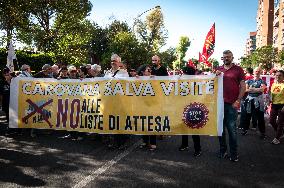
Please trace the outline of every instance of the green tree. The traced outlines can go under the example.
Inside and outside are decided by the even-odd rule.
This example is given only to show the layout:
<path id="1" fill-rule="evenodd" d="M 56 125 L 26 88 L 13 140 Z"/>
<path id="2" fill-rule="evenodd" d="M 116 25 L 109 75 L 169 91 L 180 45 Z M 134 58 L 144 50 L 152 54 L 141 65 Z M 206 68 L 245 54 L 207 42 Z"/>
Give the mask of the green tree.
<path id="1" fill-rule="evenodd" d="M 28 0 L 29 14 L 29 18 L 30 22 L 27 28 L 19 29 L 19 36 L 22 41 L 30 45 L 34 44 L 39 50 L 46 52 L 51 51 L 55 48 L 57 48 L 56 41 L 60 37 L 59 33 L 62 33 L 62 29 L 65 28 L 70 35 L 73 31 L 69 29 L 74 27 L 74 25 L 80 24 L 81 20 L 82 20 L 88 15 L 91 10 L 92 6 L 89 0 L 67 0 L 63 1 L 47 0 Z"/>
<path id="2" fill-rule="evenodd" d="M 107 30 L 108 28 L 108 37 L 109 39 L 113 39 L 116 35 L 117 34 L 121 32 L 127 32 L 129 33 L 131 31 L 127 23 L 126 22 L 122 22 L 118 20 L 114 20 L 108 27 Z"/>
<path id="3" fill-rule="evenodd" d="M 186 53 L 188 49 L 189 48 L 191 43 L 188 37 L 186 36 L 181 36 L 179 42 L 179 43 L 176 49 L 177 59 L 178 66 L 179 70 L 181 67 L 182 62 L 183 64 L 183 60 L 186 55 Z"/>
<path id="4" fill-rule="evenodd" d="M 252 63 L 251 58 L 250 60 L 251 56 L 246 56 L 248 57 L 242 57 L 240 58 L 241 62 L 240 60 L 240 65 L 245 68 L 252 67 L 253 66 Z"/>
<path id="5" fill-rule="evenodd" d="M 69 26 L 71 25 L 64 26 L 62 26 L 58 31 L 57 36 L 54 41 L 55 48 L 51 50 L 53 54 L 54 52 L 55 61 L 63 60 L 70 64 L 80 65 L 81 64 L 90 62 L 90 55 L 89 53 L 90 49 L 90 45 L 92 38 L 92 33 L 93 33 L 95 29 L 93 24 L 89 21 L 85 19 L 82 20 L 75 25 Z"/>
<path id="6" fill-rule="evenodd" d="M 168 34 L 167 30 L 165 29 L 164 22 L 164 18 L 160 8 L 155 8 L 146 16 L 146 20 L 144 22 L 138 19 L 135 20 L 136 32 L 137 32 L 139 37 L 142 41 L 144 43 L 147 45 L 147 50 L 149 51 L 153 51 L 153 53 L 157 53 L 160 49 L 161 47 L 165 45 Z"/>
<path id="7" fill-rule="evenodd" d="M 92 33 L 91 34 L 91 40 L 89 50 L 90 55 L 92 59 L 92 62 L 96 64 L 101 64 L 101 62 L 103 58 L 104 53 L 108 51 L 109 45 L 109 39 L 108 30 L 107 28 L 105 29 L 102 28 L 96 24 L 93 25 L 94 29 Z"/>
<path id="8" fill-rule="evenodd" d="M 283 66 L 284 64 L 284 51 L 283 50 L 278 53 L 278 58 L 277 56 L 278 60 L 278 63 Z"/>
<path id="9" fill-rule="evenodd" d="M 6 41 L 8 47 L 8 42 L 9 42 L 13 35 L 13 34 L 17 28 L 22 28 L 28 25 L 28 19 L 29 15 L 27 11 L 28 9 L 27 7 L 28 5 L 25 0 L 7 0 L 3 1 L 4 0 L 0 1 L 0 30 L 1 30 L 5 31 L 6 35 L 6 37 L 1 38 L 2 42 L 1 40 L 2 46 Z"/>
<path id="10" fill-rule="evenodd" d="M 161 61 L 165 66 L 171 68 L 169 69 L 173 69 L 173 63 L 176 59 L 176 49 L 172 47 L 171 47 L 166 50 L 160 53 L 159 55 L 161 59 Z"/>
<path id="11" fill-rule="evenodd" d="M 110 42 L 109 45 L 109 49 L 107 53 L 106 52 L 105 57 L 103 61 L 103 67 L 109 67 L 110 65 L 110 57 L 112 53 L 114 53 L 118 54 L 127 65 L 128 68 L 136 68 L 145 63 L 150 59 L 150 55 L 147 51 L 145 47 L 142 43 L 140 44 L 133 34 L 128 32 L 122 31 L 123 32 L 118 32 Z"/>
<path id="12" fill-rule="evenodd" d="M 217 59 L 213 58 L 209 58 L 208 61 L 212 64 L 213 68 L 217 68 L 219 65 L 219 61 Z M 211 68 L 212 68 L 212 67 L 211 66 Z"/>
<path id="13" fill-rule="evenodd" d="M 257 67 L 259 66 L 264 69 L 269 70 L 271 69 L 274 64 L 278 62 L 277 51 L 277 49 L 271 46 L 264 46 L 262 47 L 257 49 L 250 55 L 246 57 L 241 59 L 241 65 L 243 65 L 245 67 Z"/>

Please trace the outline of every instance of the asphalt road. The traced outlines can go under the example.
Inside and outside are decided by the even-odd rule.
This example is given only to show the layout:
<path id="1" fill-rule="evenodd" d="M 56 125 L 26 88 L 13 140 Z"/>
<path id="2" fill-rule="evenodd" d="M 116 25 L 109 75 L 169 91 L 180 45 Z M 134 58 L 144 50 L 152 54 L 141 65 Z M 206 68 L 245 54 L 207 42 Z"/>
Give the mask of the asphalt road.
<path id="1" fill-rule="evenodd" d="M 111 149 L 107 148 L 100 136 L 96 135 L 88 135 L 83 141 L 78 141 L 59 138 L 64 134 L 61 132 L 55 132 L 50 135 L 40 135 L 34 139 L 30 137 L 27 130 L 21 135 L 5 135 L 4 124 L 0 122 L 0 187 L 97 187 L 101 188 L 116 187 L 192 187 L 284 187 L 284 142 L 276 146 L 269 143 L 273 137 L 273 131 L 271 127 L 267 126 L 267 132 L 268 138 L 265 140 L 260 140 L 257 132 L 251 130 L 247 136 L 239 135 L 239 146 L 240 162 L 232 162 L 227 159 L 218 159 L 217 152 L 219 148 L 217 137 L 201 136 L 202 155 L 198 158 L 193 157 L 193 144 L 191 138 L 189 140 L 190 147 L 188 151 L 181 152 L 177 150 L 181 142 L 181 136 L 171 136 L 157 142 L 158 149 L 155 151 L 150 151 L 146 149 L 140 149 L 138 146 L 141 141 L 140 136 L 131 136 L 125 150 Z"/>

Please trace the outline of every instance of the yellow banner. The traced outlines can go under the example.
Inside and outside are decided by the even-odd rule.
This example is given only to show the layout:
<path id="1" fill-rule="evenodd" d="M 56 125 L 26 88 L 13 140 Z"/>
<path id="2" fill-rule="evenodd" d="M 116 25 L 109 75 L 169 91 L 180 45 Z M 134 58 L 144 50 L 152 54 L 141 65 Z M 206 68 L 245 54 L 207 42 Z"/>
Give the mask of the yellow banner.
<path id="1" fill-rule="evenodd" d="M 187 134 L 210 135 L 220 135 L 222 131 L 223 105 L 223 86 L 222 77 L 208 76 L 203 75 L 201 76 L 185 76 L 157 77 L 151 78 L 147 77 L 118 79 L 110 79 L 101 78 L 78 80 L 67 79 L 67 80 L 44 79 L 22 78 L 15 78 L 12 82 L 11 86 L 10 111 L 10 127 L 15 128 L 29 128 L 52 129 L 113 134 L 180 135 Z"/>

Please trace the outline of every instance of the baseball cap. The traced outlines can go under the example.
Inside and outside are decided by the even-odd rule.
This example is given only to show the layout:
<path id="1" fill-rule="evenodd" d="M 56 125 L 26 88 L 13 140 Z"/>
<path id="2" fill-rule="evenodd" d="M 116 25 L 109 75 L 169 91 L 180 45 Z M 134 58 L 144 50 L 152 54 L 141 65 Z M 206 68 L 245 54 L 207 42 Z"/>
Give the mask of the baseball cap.
<path id="1" fill-rule="evenodd" d="M 51 68 L 51 65 L 47 64 L 45 64 L 44 66 L 43 64 L 42 70 L 46 71 L 47 70 Z"/>

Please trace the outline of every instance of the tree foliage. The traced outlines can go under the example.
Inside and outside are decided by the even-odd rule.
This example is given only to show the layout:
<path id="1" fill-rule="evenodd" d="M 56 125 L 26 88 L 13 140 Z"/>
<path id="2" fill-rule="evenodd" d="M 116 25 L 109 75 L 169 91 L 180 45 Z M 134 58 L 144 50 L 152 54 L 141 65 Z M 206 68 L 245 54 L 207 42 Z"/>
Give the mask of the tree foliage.
<path id="1" fill-rule="evenodd" d="M 110 42 L 109 45 L 109 50 L 108 57 L 105 57 L 104 62 L 105 63 L 103 63 L 105 67 L 109 67 L 111 54 L 114 53 L 119 54 L 124 62 L 126 63 L 129 68 L 136 68 L 140 65 L 146 63 L 149 58 L 150 60 L 150 55 L 147 51 L 143 43 L 139 43 L 133 34 L 128 32 L 122 31 L 123 32 L 118 32 Z"/>
<path id="2" fill-rule="evenodd" d="M 167 66 L 172 66 L 172 62 L 176 59 L 176 48 L 170 48 L 162 52 L 160 50 L 165 44 L 167 37 L 167 31 L 164 25 L 164 18 L 161 10 L 157 7 L 150 12 L 146 17 L 145 21 L 136 19 L 135 23 L 136 29 L 136 33 L 125 21 L 114 20 L 104 28 L 86 19 L 90 12 L 92 7 L 90 0 L 0 0 L 0 30 L 5 31 L 7 35 L 5 41 L 13 35 L 23 44 L 23 48 L 29 51 L 17 51 L 17 57 L 20 65 L 24 63 L 29 64 L 37 70 L 40 70 L 41 66 L 46 63 L 53 64 L 51 63 L 59 62 L 77 65 L 90 62 L 100 64 L 105 68 L 110 68 L 110 58 L 112 53 L 116 53 L 122 57 L 122 60 L 126 62 L 129 68 L 136 68 L 142 64 L 151 63 L 151 55 L 158 54 L 161 58 L 162 62 Z M 180 45 L 179 52 L 184 57 L 184 51 L 189 42 L 185 37 Z M 2 64 L 5 64 L 7 58 L 4 58 Z M 35 49 L 38 53 L 29 52 Z"/>
<path id="3" fill-rule="evenodd" d="M 74 34 L 73 28 L 83 20 L 90 12 L 92 7 L 91 3 L 87 0 L 68 0 L 64 1 L 48 0 L 29 0 L 27 1 L 29 9 L 27 10 L 29 14 L 29 26 L 19 29 L 19 36 L 22 41 L 30 45 L 34 45 L 41 51 L 48 52 L 58 47 L 56 41 L 60 36 L 61 38 L 62 29 L 65 28 L 65 32 L 69 34 Z"/>
<path id="4" fill-rule="evenodd" d="M 165 45 L 168 34 L 167 30 L 165 29 L 164 22 L 164 18 L 160 8 L 155 8 L 146 16 L 146 20 L 144 22 L 138 19 L 135 20 L 136 32 L 137 32 L 139 37 L 147 46 L 147 50 L 156 53 L 160 50 L 161 47 Z"/>
<path id="5" fill-rule="evenodd" d="M 95 29 L 90 21 L 83 19 L 85 20 L 83 20 L 79 22 L 71 28 L 70 26 L 66 26 L 69 28 L 60 27 L 62 28 L 58 30 L 58 36 L 55 41 L 56 43 L 56 47 L 51 51 L 53 52 L 56 59 L 58 59 L 62 58 L 67 62 L 70 64 L 79 64 L 88 63 L 90 62 L 89 53 L 90 49 L 90 45 L 92 38 L 92 34 Z M 71 32 L 67 32 L 65 31 L 69 29 L 73 31 Z"/>
<path id="6" fill-rule="evenodd" d="M 6 33 L 6 37 L 1 38 L 1 42 L 3 45 L 6 41 L 8 43 L 12 36 L 15 30 L 26 26 L 28 23 L 29 14 L 27 12 L 28 6 L 27 1 L 23 0 L 1 0 L 0 3 L 0 30 L 2 30 Z"/>
<path id="7" fill-rule="evenodd" d="M 250 55 L 246 57 L 242 57 L 241 60 L 241 66 L 246 67 L 256 67 L 260 66 L 263 69 L 270 70 L 276 62 L 277 64 L 278 62 L 278 60 L 277 49 L 271 46 L 264 46 L 262 47 L 257 49 Z"/>
<path id="8" fill-rule="evenodd" d="M 187 51 L 190 46 L 191 43 L 188 37 L 186 36 L 181 36 L 179 42 L 179 43 L 176 49 L 177 59 L 177 63 L 179 68 L 180 68 Z"/>
<path id="9" fill-rule="evenodd" d="M 161 59 L 161 61 L 165 66 L 171 68 L 169 69 L 173 69 L 173 63 L 176 59 L 176 49 L 172 47 L 168 48 L 168 49 L 164 51 L 159 54 Z"/>

